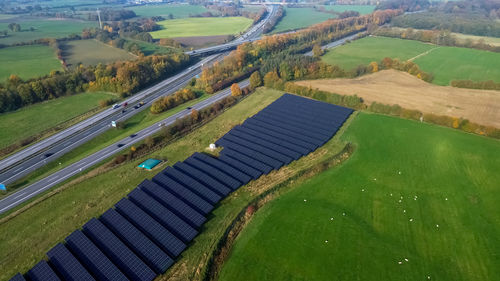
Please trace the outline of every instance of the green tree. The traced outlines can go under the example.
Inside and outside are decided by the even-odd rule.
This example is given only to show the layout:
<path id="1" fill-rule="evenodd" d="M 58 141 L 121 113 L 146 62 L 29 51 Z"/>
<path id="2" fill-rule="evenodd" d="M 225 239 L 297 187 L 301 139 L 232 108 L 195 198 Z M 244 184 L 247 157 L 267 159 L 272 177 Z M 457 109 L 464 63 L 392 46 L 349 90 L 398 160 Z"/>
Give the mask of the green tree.
<path id="1" fill-rule="evenodd" d="M 319 57 L 323 55 L 324 53 L 324 52 L 320 45 L 316 44 L 317 45 L 314 45 L 312 50 L 314 58 L 315 57 Z"/>
<path id="2" fill-rule="evenodd" d="M 262 85 L 262 79 L 260 73 L 257 71 L 255 71 L 250 77 L 250 88 L 253 89 L 254 89 Z"/>

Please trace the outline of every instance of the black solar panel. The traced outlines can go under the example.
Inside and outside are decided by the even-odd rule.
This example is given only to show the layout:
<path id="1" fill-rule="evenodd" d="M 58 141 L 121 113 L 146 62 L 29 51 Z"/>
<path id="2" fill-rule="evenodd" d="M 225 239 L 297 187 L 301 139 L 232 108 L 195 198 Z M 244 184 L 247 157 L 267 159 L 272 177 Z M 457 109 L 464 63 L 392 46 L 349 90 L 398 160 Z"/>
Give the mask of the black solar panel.
<path id="1" fill-rule="evenodd" d="M 215 204 L 222 199 L 222 196 L 217 192 L 213 190 L 208 186 L 199 182 L 199 181 L 195 180 L 192 176 L 172 167 L 167 167 L 163 172 L 167 177 L 166 181 L 170 181 L 169 185 L 170 184 L 174 186 L 179 185 L 190 190 L 205 200 L 212 204 Z"/>
<path id="2" fill-rule="evenodd" d="M 191 191 L 187 188 L 179 184 L 174 185 L 169 185 L 168 182 L 172 179 L 163 174 L 160 173 L 153 177 L 153 181 L 175 195 L 180 198 L 196 210 L 205 215 L 209 213 L 213 209 L 212 205 Z"/>
<path id="3" fill-rule="evenodd" d="M 306 115 L 301 115 L 297 116 L 293 114 L 282 113 L 271 109 L 259 112 L 259 115 L 279 121 L 287 122 L 299 127 L 316 132 L 327 135 L 331 134 L 332 127 L 337 127 L 336 120 L 338 118 L 328 120 L 330 124 L 324 124 L 320 121 L 324 118 L 330 118 L 323 115 L 312 114 Z"/>
<path id="4" fill-rule="evenodd" d="M 230 188 L 234 190 L 238 188 L 242 185 L 242 182 L 228 175 L 213 167 L 198 159 L 192 156 L 187 159 L 183 162 L 197 169 L 221 183 Z"/>
<path id="5" fill-rule="evenodd" d="M 260 145 L 266 148 L 274 151 L 289 157 L 295 160 L 299 159 L 304 154 L 288 149 L 282 144 L 276 144 L 272 142 L 265 140 L 265 136 L 262 134 L 257 134 L 257 136 L 254 136 L 244 131 L 232 129 L 228 134 L 233 135 L 246 141 L 252 142 L 252 143 Z"/>
<path id="6" fill-rule="evenodd" d="M 331 130 L 326 130 L 322 128 L 319 128 L 303 120 L 299 121 L 284 117 L 274 114 L 269 113 L 271 112 L 261 112 L 257 115 L 260 117 L 271 120 L 301 129 L 305 133 L 310 134 L 314 134 L 320 136 L 326 137 L 330 137 L 331 135 Z"/>
<path id="7" fill-rule="evenodd" d="M 294 121 L 303 122 L 310 124 L 315 127 L 330 130 L 333 124 L 334 126 L 335 124 L 334 120 L 338 117 L 326 116 L 324 114 L 313 112 L 307 112 L 298 110 L 294 108 L 278 106 L 270 106 L 260 112 L 262 113 L 266 113 L 275 115 L 283 118 L 287 118 Z"/>
<path id="8" fill-rule="evenodd" d="M 89 271 L 97 280 L 109 281 L 120 280 L 128 281 L 128 280 L 122 272 L 99 250 L 97 246 L 92 243 L 79 229 L 65 238 L 66 245 L 78 259 Z"/>
<path id="9" fill-rule="evenodd" d="M 200 160 L 209 165 L 212 167 L 214 167 L 220 171 L 238 180 L 243 184 L 245 184 L 249 182 L 252 178 L 252 177 L 233 167 L 221 161 L 216 158 L 209 156 L 208 155 L 196 152 L 192 156 L 199 160 Z"/>
<path id="10" fill-rule="evenodd" d="M 264 128 L 270 131 L 278 132 L 279 133 L 302 141 L 310 144 L 314 146 L 314 150 L 321 145 L 322 145 L 322 141 L 317 139 L 312 138 L 303 134 L 299 132 L 290 131 L 290 130 L 279 127 L 275 125 L 263 122 L 256 119 L 250 118 L 243 123 L 243 127 L 246 127 L 248 125 L 252 125 L 252 126 Z"/>
<path id="11" fill-rule="evenodd" d="M 231 189 L 227 187 L 220 182 L 215 179 L 204 172 L 189 165 L 185 163 L 181 162 L 177 162 L 173 167 L 178 170 L 192 177 L 209 188 L 217 193 L 222 196 L 227 196 L 231 191 Z"/>
<path id="12" fill-rule="evenodd" d="M 270 118 L 266 116 L 256 115 L 252 117 L 252 118 L 281 128 L 292 131 L 296 133 L 301 133 L 308 136 L 308 137 L 316 139 L 322 141 L 322 144 L 327 141 L 330 137 L 316 132 L 312 130 L 308 130 L 301 127 L 296 124 L 280 121 Z"/>
<path id="13" fill-rule="evenodd" d="M 153 280 L 157 275 L 119 239 L 104 225 L 97 219 L 93 218 L 83 226 L 83 230 L 87 237 L 89 237 L 108 257 L 129 279 L 137 281 L 148 281 Z"/>
<path id="14" fill-rule="evenodd" d="M 68 280 L 74 281 L 83 280 L 87 281 L 95 280 L 76 258 L 72 254 L 64 245 L 60 243 L 47 252 L 47 256 L 48 256 L 51 264 L 55 270 L 64 280 Z"/>
<path id="15" fill-rule="evenodd" d="M 164 273 L 174 262 L 170 257 L 153 242 L 131 223 L 114 209 L 109 209 L 98 219 L 102 222 L 134 252 L 152 269 L 158 274 Z"/>
<path id="16" fill-rule="evenodd" d="M 161 223 L 165 227 L 186 243 L 191 241 L 197 234 L 197 231 L 184 221 L 153 198 L 144 192 L 136 188 L 128 195 L 129 199 L 144 211 L 157 221 Z"/>
<path id="17" fill-rule="evenodd" d="M 164 251 L 172 257 L 177 257 L 187 246 L 178 238 L 154 219 L 133 203 L 127 199 L 122 199 L 115 205 L 117 211 L 133 224 L 159 246 Z"/>
<path id="18" fill-rule="evenodd" d="M 286 135 L 277 131 L 265 128 L 261 126 L 258 126 L 245 122 L 241 125 L 241 128 L 243 128 L 248 131 L 247 132 L 251 133 L 252 132 L 256 132 L 264 134 L 268 136 L 271 136 L 275 138 L 279 141 L 287 142 L 303 148 L 310 152 L 316 149 L 318 147 L 317 146 L 311 143 L 301 140 L 297 138 L 292 135 Z"/>
<path id="19" fill-rule="evenodd" d="M 26 277 L 31 281 L 48 281 L 46 280 L 55 281 L 59 281 L 60 279 L 46 261 L 42 260 L 27 272 Z"/>
<path id="20" fill-rule="evenodd" d="M 220 153 L 221 157 L 223 158 L 226 156 L 230 157 L 238 161 L 246 164 L 256 169 L 265 174 L 266 174 L 273 170 L 273 167 L 253 158 L 246 156 L 246 155 L 234 150 L 226 148 L 224 148 Z"/>
<path id="21" fill-rule="evenodd" d="M 226 138 L 222 138 L 217 141 L 216 144 L 224 147 L 224 151 L 226 149 L 234 150 L 238 152 L 261 162 L 275 169 L 279 169 L 284 163 L 268 156 L 260 152 L 258 147 L 253 147 L 253 149 L 238 144 L 234 142 L 230 141 Z"/>
<path id="22" fill-rule="evenodd" d="M 255 179 L 259 178 L 262 174 L 262 172 L 256 169 L 251 166 L 237 160 L 233 158 L 225 156 L 226 155 L 221 155 L 218 157 L 218 161 L 219 160 L 250 176 L 254 179 Z"/>
<path id="23" fill-rule="evenodd" d="M 16 275 L 12 277 L 9 281 L 25 281 L 26 279 L 19 273 L 16 274 Z"/>
<path id="24" fill-rule="evenodd" d="M 160 186 L 148 180 L 144 180 L 138 187 L 147 193 L 173 212 L 187 222 L 192 226 L 198 228 L 206 221 L 206 218 L 194 209 L 185 203 L 180 199 Z"/>
<path id="25" fill-rule="evenodd" d="M 293 158 L 269 148 L 261 144 L 254 143 L 237 136 L 227 133 L 222 139 L 227 140 L 239 145 L 244 146 L 255 151 L 256 151 L 283 163 L 284 164 L 289 164 L 293 159 Z"/>

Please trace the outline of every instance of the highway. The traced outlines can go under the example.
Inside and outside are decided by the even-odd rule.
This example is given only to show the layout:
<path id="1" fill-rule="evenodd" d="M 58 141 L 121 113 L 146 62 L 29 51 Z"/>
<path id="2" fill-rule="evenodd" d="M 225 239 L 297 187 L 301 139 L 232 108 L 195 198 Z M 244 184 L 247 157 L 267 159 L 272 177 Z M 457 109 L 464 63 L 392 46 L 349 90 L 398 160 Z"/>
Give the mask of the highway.
<path id="1" fill-rule="evenodd" d="M 358 35 L 360 33 L 357 33 L 346 37 L 332 42 L 322 46 L 322 50 L 325 50 L 337 47 L 345 43 L 346 41 L 355 39 Z M 308 52 L 303 55 L 308 56 L 313 56 L 313 52 L 311 51 Z"/>
<path id="2" fill-rule="evenodd" d="M 186 109 L 154 124 L 138 132 L 115 143 L 62 169 L 41 180 L 30 185 L 8 196 L 0 201 L 0 214 L 5 212 L 60 183 L 74 176 L 125 149 L 151 135 L 155 134 L 163 128 L 172 124 L 178 119 L 189 115 L 191 110 Z M 229 87 L 196 104 L 190 108 L 200 110 L 211 105 L 216 102 L 232 94 Z M 240 87 L 243 88 L 249 85 L 249 81 L 246 80 L 239 83 Z"/>
<path id="3" fill-rule="evenodd" d="M 174 76 L 138 93 L 122 102 L 128 104 L 126 111 L 122 114 L 122 107 L 115 109 L 109 108 L 64 130 L 11 155 L 0 161 L 0 183 L 9 184 L 41 167 L 49 162 L 54 161 L 61 156 L 109 129 L 112 121 L 122 121 L 131 117 L 141 111 L 149 107 L 151 102 L 162 96 L 173 94 L 174 92 L 183 87 L 193 78 L 200 74 L 203 67 L 211 64 L 216 61 L 221 60 L 225 54 L 220 54 L 207 57 Z M 236 39 L 232 44 L 238 45 L 247 40 L 254 40 L 259 37 L 263 26 L 275 13 L 277 9 L 274 7 L 268 7 L 269 11 L 265 19 L 247 31 L 243 36 Z M 227 44 L 200 50 L 200 53 L 208 54 L 218 48 L 222 51 L 227 50 Z M 141 101 L 145 101 L 145 105 L 136 109 L 133 107 Z"/>

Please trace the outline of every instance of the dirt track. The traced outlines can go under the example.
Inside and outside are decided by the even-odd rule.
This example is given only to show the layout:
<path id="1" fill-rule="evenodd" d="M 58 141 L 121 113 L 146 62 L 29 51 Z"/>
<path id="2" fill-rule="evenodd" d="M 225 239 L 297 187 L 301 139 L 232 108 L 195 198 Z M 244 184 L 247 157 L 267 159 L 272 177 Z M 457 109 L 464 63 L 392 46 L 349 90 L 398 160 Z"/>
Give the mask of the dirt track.
<path id="1" fill-rule="evenodd" d="M 375 101 L 386 104 L 397 104 L 404 108 L 419 110 L 423 112 L 456 117 L 462 117 L 474 122 L 484 125 L 489 125 L 500 128 L 500 91 L 479 90 L 455 88 L 448 86 L 439 86 L 427 83 L 406 73 L 393 70 L 385 70 L 377 73 L 368 75 L 353 79 L 334 79 L 299 81 L 297 84 L 344 95 L 357 95 L 363 98 L 366 104 L 370 104 Z"/>

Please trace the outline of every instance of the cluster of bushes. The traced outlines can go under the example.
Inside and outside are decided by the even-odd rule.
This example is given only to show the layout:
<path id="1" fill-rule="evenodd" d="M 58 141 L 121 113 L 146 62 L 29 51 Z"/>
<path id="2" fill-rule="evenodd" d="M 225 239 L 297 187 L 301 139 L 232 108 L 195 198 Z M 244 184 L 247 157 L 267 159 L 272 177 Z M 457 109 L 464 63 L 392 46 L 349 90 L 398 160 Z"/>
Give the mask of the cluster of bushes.
<path id="1" fill-rule="evenodd" d="M 423 72 L 417 64 L 412 61 L 400 61 L 397 59 L 393 59 L 386 57 L 379 64 L 371 63 L 368 67 L 371 72 L 376 72 L 374 68 L 381 69 L 394 69 L 406 72 L 422 80 L 430 83 L 434 78 L 432 73 Z"/>
<path id="2" fill-rule="evenodd" d="M 482 81 L 462 80 L 454 80 L 452 81 L 451 82 L 451 86 L 461 88 L 479 89 L 488 90 L 500 90 L 500 83 L 497 83 L 491 80 L 486 81 Z"/>
<path id="3" fill-rule="evenodd" d="M 100 16 L 102 21 L 117 21 L 124 20 L 136 17 L 135 11 L 122 9 L 121 10 L 103 9 L 100 12 Z M 88 13 L 88 20 L 91 21 L 95 21 L 99 20 L 98 15 L 95 13 Z"/>
<path id="4" fill-rule="evenodd" d="M 466 119 L 428 113 L 423 113 L 417 110 L 413 110 L 401 108 L 399 105 L 389 105 L 373 102 L 367 109 L 372 112 L 379 113 L 420 121 L 435 124 L 468 132 L 500 139 L 500 129 L 490 126 L 485 126 L 474 123 Z"/>
<path id="5" fill-rule="evenodd" d="M 166 96 L 154 102 L 150 108 L 150 110 L 153 114 L 157 114 L 163 112 L 167 110 L 175 107 L 188 101 L 196 99 L 198 95 L 194 91 L 189 88 L 185 88 L 178 91 L 172 95 Z"/>
<path id="6" fill-rule="evenodd" d="M 469 39 L 462 40 L 458 38 L 449 31 L 447 30 L 416 30 L 409 28 L 404 30 L 391 28 L 383 27 L 374 32 L 375 35 L 397 38 L 415 40 L 432 43 L 438 45 L 471 48 L 490 51 L 495 52 L 500 52 L 500 46 L 495 46 L 488 44 L 484 43 L 484 41 L 473 41 Z"/>

